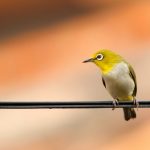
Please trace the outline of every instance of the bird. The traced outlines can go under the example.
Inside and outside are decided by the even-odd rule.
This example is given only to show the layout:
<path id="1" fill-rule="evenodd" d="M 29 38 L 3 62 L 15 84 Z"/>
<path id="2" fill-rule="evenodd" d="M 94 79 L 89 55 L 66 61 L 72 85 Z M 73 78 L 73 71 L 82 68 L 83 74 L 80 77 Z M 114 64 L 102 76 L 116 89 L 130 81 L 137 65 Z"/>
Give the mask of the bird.
<path id="1" fill-rule="evenodd" d="M 138 102 L 136 101 L 137 87 L 137 81 L 135 72 L 133 68 L 123 57 L 116 53 L 110 50 L 104 49 L 102 49 L 92 55 L 92 57 L 84 61 L 83 62 L 83 63 L 92 62 L 101 70 L 102 82 L 104 86 L 111 96 L 112 96 L 113 100 L 114 108 L 115 108 L 117 104 L 121 101 L 133 101 L 133 102 L 138 108 Z M 124 119 L 127 121 L 129 121 L 131 119 L 135 119 L 136 117 L 136 113 L 134 109 L 135 108 L 123 108 L 124 115 Z"/>

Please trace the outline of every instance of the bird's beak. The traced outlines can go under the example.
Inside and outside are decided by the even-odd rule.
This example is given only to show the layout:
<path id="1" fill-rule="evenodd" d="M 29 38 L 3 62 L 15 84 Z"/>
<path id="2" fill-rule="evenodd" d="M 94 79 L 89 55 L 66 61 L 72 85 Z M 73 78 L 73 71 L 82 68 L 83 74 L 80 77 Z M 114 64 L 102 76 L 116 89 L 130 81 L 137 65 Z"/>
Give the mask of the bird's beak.
<path id="1" fill-rule="evenodd" d="M 92 62 L 95 60 L 93 58 L 89 58 L 91 59 L 88 59 L 84 61 L 83 62 L 83 63 Z"/>

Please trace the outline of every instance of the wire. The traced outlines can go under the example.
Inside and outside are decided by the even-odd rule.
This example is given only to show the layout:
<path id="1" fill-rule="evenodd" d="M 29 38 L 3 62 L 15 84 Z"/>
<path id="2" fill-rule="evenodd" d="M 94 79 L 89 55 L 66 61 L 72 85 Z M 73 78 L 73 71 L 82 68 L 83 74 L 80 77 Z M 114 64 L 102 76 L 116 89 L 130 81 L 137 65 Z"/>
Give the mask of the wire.
<path id="1" fill-rule="evenodd" d="M 113 101 L 63 101 L 45 102 L 37 102 L 39 101 L 33 102 L 14 102 L 8 101 L 4 102 L 0 102 L 0 109 L 75 109 L 97 108 L 114 108 L 114 106 Z M 132 103 L 134 102 L 129 102 L 123 101 L 125 102 L 119 102 L 116 106 L 115 108 L 136 108 L 137 106 Z M 138 108 L 150 108 L 150 101 L 138 101 L 139 105 Z"/>

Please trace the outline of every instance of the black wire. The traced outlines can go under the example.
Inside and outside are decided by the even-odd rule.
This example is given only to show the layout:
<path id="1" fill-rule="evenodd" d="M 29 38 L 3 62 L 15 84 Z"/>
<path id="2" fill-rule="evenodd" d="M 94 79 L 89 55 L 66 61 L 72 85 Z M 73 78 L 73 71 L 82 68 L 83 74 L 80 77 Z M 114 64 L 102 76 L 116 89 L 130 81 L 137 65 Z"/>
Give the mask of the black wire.
<path id="1" fill-rule="evenodd" d="M 45 102 L 37 102 L 39 101 L 33 102 L 17 102 L 5 101 L 7 102 L 2 101 L 4 102 L 0 102 L 0 109 L 75 109 L 97 108 L 114 108 L 114 106 L 113 101 L 63 101 Z M 116 108 L 136 108 L 137 106 L 132 103 L 134 102 L 129 102 L 123 101 L 125 102 L 119 102 L 116 106 Z M 150 108 L 150 101 L 138 101 L 139 104 L 138 108 Z"/>

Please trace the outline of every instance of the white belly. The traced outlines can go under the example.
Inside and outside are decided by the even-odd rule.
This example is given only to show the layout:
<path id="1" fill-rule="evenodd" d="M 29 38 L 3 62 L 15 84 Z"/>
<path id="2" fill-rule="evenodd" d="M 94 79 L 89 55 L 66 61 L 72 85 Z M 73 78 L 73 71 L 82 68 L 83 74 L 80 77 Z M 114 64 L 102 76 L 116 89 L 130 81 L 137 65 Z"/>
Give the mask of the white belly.
<path id="1" fill-rule="evenodd" d="M 103 75 L 104 81 L 105 79 L 106 87 L 106 88 L 114 99 L 123 100 L 128 100 L 128 97 L 131 96 L 132 96 L 135 86 L 133 79 L 130 77 L 129 73 L 129 69 L 127 64 L 123 62 L 122 62 L 117 65 L 116 65 L 114 69 L 106 75 Z"/>

